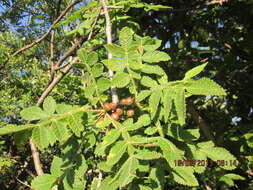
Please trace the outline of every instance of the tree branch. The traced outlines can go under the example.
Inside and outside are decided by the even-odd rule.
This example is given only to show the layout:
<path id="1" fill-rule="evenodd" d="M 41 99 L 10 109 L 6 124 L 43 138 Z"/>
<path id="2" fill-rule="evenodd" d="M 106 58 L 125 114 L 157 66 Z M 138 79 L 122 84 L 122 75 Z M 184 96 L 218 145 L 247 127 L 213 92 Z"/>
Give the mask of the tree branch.
<path id="1" fill-rule="evenodd" d="M 44 100 L 49 94 L 53 89 L 61 80 L 69 71 L 74 63 L 80 60 L 79 59 L 78 57 L 73 57 L 75 58 L 71 58 L 64 69 L 56 76 L 46 88 L 38 100 L 36 105 L 39 106 L 43 103 Z M 31 150 L 35 168 L 37 175 L 42 175 L 43 173 L 42 165 L 40 161 L 40 158 L 38 150 L 35 145 L 32 141 L 31 137 L 29 142 Z M 86 51 L 89 53 L 103 46 L 100 46 L 100 47 Z M 84 39 L 81 39 L 79 45 L 81 45 L 84 41 Z M 97 32 L 94 32 L 94 36 L 96 33 Z M 76 49 L 72 50 L 75 51 Z"/>
<path id="2" fill-rule="evenodd" d="M 48 31 L 49 32 L 46 32 L 43 36 L 29 44 L 23 47 L 12 54 L 12 56 L 15 56 L 30 48 L 39 43 L 45 39 L 47 38 L 47 37 L 53 29 L 56 24 L 65 16 L 70 9 L 78 3 L 82 1 L 80 0 L 78 0 L 74 2 L 65 9 L 53 23 L 50 27 Z"/>
<path id="3" fill-rule="evenodd" d="M 101 2 L 104 12 L 106 23 L 106 32 L 107 40 L 107 44 L 112 44 L 112 26 L 110 18 L 108 11 L 108 8 L 106 4 L 105 0 L 101 0 Z M 113 103 L 118 104 L 119 100 L 116 87 L 114 86 L 111 87 L 112 101 Z M 113 76 L 113 71 L 111 70 L 108 71 L 110 79 L 112 80 Z M 111 59 L 112 57 L 112 55 L 109 51 L 108 53 L 108 59 Z"/>
<path id="4" fill-rule="evenodd" d="M 60 65 L 70 56 L 72 56 L 77 49 L 83 42 L 84 41 L 83 38 L 78 39 L 80 40 L 76 39 L 75 42 L 69 50 L 58 60 L 54 67 L 54 71 L 57 71 L 64 68 L 69 64 L 67 63 L 63 65 Z M 88 41 L 90 40 L 92 36 L 96 35 L 98 32 L 98 30 L 94 30 L 96 31 L 91 31 L 91 32 L 88 37 L 87 40 Z"/>

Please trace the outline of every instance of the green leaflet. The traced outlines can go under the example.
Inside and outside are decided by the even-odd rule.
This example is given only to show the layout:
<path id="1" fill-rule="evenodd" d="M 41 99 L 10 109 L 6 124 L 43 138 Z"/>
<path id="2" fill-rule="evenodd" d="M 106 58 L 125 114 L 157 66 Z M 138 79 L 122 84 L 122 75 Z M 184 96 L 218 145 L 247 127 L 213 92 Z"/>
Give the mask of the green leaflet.
<path id="1" fill-rule="evenodd" d="M 99 91 L 104 91 L 110 88 L 111 85 L 111 81 L 107 78 L 102 77 L 98 79 L 97 84 L 97 88 L 98 86 Z M 93 87 L 94 89 L 94 86 Z"/>
<path id="2" fill-rule="evenodd" d="M 168 130 L 167 135 L 171 136 L 176 139 L 183 142 L 191 142 L 197 140 L 200 136 L 199 129 L 184 129 L 181 127 L 177 125 L 172 125 L 168 127 Z"/>
<path id="3" fill-rule="evenodd" d="M 245 180 L 245 178 L 239 175 L 231 173 L 227 174 L 226 174 L 219 179 L 219 181 L 223 181 L 224 182 L 231 187 L 232 186 L 234 186 L 234 181 L 232 180 Z"/>
<path id="4" fill-rule="evenodd" d="M 156 133 L 158 131 L 157 128 L 158 127 L 150 127 L 152 126 L 148 127 L 149 128 L 145 129 L 144 133 L 148 135 L 152 135 Z"/>
<path id="5" fill-rule="evenodd" d="M 197 162 L 195 162 L 195 167 L 193 167 L 193 168 L 195 172 L 200 174 L 204 172 L 207 166 L 206 165 L 207 156 L 203 152 L 199 151 L 199 150 L 196 145 L 188 144 L 187 145 L 190 149 L 192 155 L 193 156 L 189 158 L 189 160 L 193 160 Z M 203 164 L 202 165 L 202 160 L 205 163 Z"/>
<path id="6" fill-rule="evenodd" d="M 139 135 L 134 135 L 136 136 L 130 136 L 132 137 L 128 140 L 132 143 L 130 144 L 137 144 L 135 145 L 141 144 L 152 143 L 156 141 L 157 140 L 151 137 L 147 137 Z"/>
<path id="7" fill-rule="evenodd" d="M 129 157 L 124 163 L 117 174 L 116 175 L 112 180 L 110 183 L 114 182 L 116 180 L 121 188 L 125 186 L 131 182 L 135 177 L 136 175 L 136 171 L 138 167 L 138 161 L 135 157 L 131 156 L 133 157 Z"/>
<path id="8" fill-rule="evenodd" d="M 28 130 L 26 129 L 31 129 L 37 127 L 36 125 L 32 125 L 26 124 L 28 125 L 7 125 L 3 127 L 0 128 L 0 135 L 10 134 L 11 133 L 15 133 L 21 131 Z"/>
<path id="9" fill-rule="evenodd" d="M 85 187 L 86 182 L 83 178 L 83 173 L 86 171 L 79 171 L 79 173 L 78 174 L 78 170 L 72 170 L 70 169 L 65 172 L 65 175 L 63 179 L 64 190 L 83 190 Z"/>
<path id="10" fill-rule="evenodd" d="M 97 63 L 98 61 L 98 54 L 96 52 L 92 52 L 89 54 L 87 54 L 87 61 L 86 59 L 87 64 L 91 66 Z"/>
<path id="11" fill-rule="evenodd" d="M 164 75 L 164 71 L 163 70 L 160 66 L 156 65 L 154 65 L 144 64 L 144 65 L 141 70 L 143 73 L 151 74 Z"/>
<path id="12" fill-rule="evenodd" d="M 112 56 L 123 57 L 125 56 L 125 51 L 122 47 L 115 44 L 109 44 L 104 46 L 107 50 L 108 51 L 114 55 Z"/>
<path id="13" fill-rule="evenodd" d="M 154 143 L 156 144 L 160 147 L 163 153 L 163 156 L 166 160 L 171 168 L 174 168 L 175 166 L 175 161 L 178 160 L 183 160 L 183 152 L 176 147 L 173 143 L 166 139 L 161 137 L 157 137 L 157 142 Z"/>
<path id="14" fill-rule="evenodd" d="M 72 158 L 71 163 L 68 163 L 69 157 L 63 165 L 64 166 L 68 169 L 64 169 L 64 173 L 62 181 L 64 186 L 64 190 L 82 190 L 85 188 L 86 180 L 84 179 L 84 175 L 88 168 L 88 166 L 85 159 L 82 155 L 78 154 L 74 154 L 77 152 L 72 152 L 72 154 L 68 155 Z M 68 167 L 65 166 L 69 165 L 68 166 Z"/>
<path id="15" fill-rule="evenodd" d="M 151 94 L 151 91 L 149 90 L 142 90 L 138 95 L 136 99 L 137 102 L 139 102 L 143 100 Z"/>
<path id="16" fill-rule="evenodd" d="M 151 88 L 158 85 L 157 82 L 150 77 L 146 76 L 143 76 L 141 80 L 141 84 L 147 87 L 150 87 Z"/>
<path id="17" fill-rule="evenodd" d="M 197 151 L 193 153 L 194 159 L 195 160 L 205 161 L 207 160 L 207 156 L 202 152 L 198 150 L 195 150 Z M 194 170 L 195 172 L 199 173 L 203 173 L 205 171 L 206 167 L 206 165 L 200 166 L 195 165 Z"/>
<path id="18" fill-rule="evenodd" d="M 140 153 L 135 154 L 134 157 L 141 160 L 149 160 L 158 159 L 163 156 L 159 153 L 154 151 L 145 150 L 141 150 L 141 151 L 138 152 Z"/>
<path id="19" fill-rule="evenodd" d="M 51 165 L 50 170 L 51 174 L 55 176 L 56 177 L 60 177 L 64 172 L 62 170 L 63 164 L 63 160 L 60 158 L 56 156 L 55 155 Z"/>
<path id="20" fill-rule="evenodd" d="M 245 180 L 245 177 L 241 176 L 237 174 L 232 173 L 228 173 L 228 174 L 223 175 L 230 178 L 230 179 L 239 180 Z"/>
<path id="21" fill-rule="evenodd" d="M 139 189 L 142 190 L 152 190 L 151 186 L 150 188 L 149 185 L 150 184 L 145 184 L 143 185 L 138 185 Z"/>
<path id="22" fill-rule="evenodd" d="M 197 75 L 206 67 L 207 63 L 197 66 L 190 70 L 185 73 L 185 76 L 183 80 L 191 79 L 193 77 Z"/>
<path id="23" fill-rule="evenodd" d="M 130 28 L 126 27 L 125 27 L 123 28 L 122 28 L 119 34 L 119 40 L 122 46 L 128 47 L 132 42 L 133 36 L 133 32 Z"/>
<path id="24" fill-rule="evenodd" d="M 129 67 L 133 70 L 139 70 L 143 68 L 144 67 L 144 63 L 143 65 L 141 59 L 137 60 L 136 61 L 136 57 L 135 59 L 130 59 L 129 57 Z"/>
<path id="25" fill-rule="evenodd" d="M 114 143 L 120 136 L 121 135 L 120 131 L 116 129 L 112 129 L 104 138 L 102 143 L 99 144 L 96 148 L 95 152 L 97 155 L 101 155 L 104 154 L 105 149 L 110 145 Z"/>
<path id="26" fill-rule="evenodd" d="M 53 131 L 52 127 L 45 126 L 41 125 L 43 126 L 39 126 L 33 129 L 32 134 L 32 139 L 35 144 L 41 149 L 47 148 L 49 145 L 53 145 L 57 139 Z"/>
<path id="27" fill-rule="evenodd" d="M 154 167 L 152 167 L 150 171 L 149 178 L 152 179 L 151 184 L 152 182 L 153 190 L 159 190 L 163 189 L 166 180 L 165 179 L 165 167 L 159 163 L 156 163 Z"/>
<path id="28" fill-rule="evenodd" d="M 121 59 L 113 58 L 111 59 L 107 59 L 102 61 L 103 64 L 109 69 L 113 71 L 123 72 L 123 71 L 125 68 L 125 63 L 124 65 L 125 59 Z"/>
<path id="29" fill-rule="evenodd" d="M 116 181 L 112 183 L 111 184 L 112 178 L 109 176 L 105 178 L 100 185 L 99 187 L 98 183 L 99 179 L 98 178 L 94 178 L 92 182 L 91 189 L 92 190 L 115 190 L 117 189 L 119 185 L 118 185 L 117 181 Z"/>
<path id="30" fill-rule="evenodd" d="M 55 112 L 56 108 L 56 103 L 54 99 L 50 96 L 46 98 L 43 103 L 43 110 L 49 114 L 53 114 Z"/>
<path id="31" fill-rule="evenodd" d="M 159 48 L 161 45 L 162 40 L 157 39 L 149 37 L 150 36 L 147 36 L 142 38 L 143 40 L 143 46 L 144 44 L 143 49 L 146 51 L 153 51 Z"/>
<path id="32" fill-rule="evenodd" d="M 202 142 L 197 144 L 198 147 L 202 149 L 209 148 L 213 148 L 215 146 L 213 142 L 211 141 L 205 141 L 207 142 Z"/>
<path id="33" fill-rule="evenodd" d="M 56 108 L 56 112 L 59 114 L 63 114 L 67 112 L 69 112 L 74 109 L 73 108 L 71 105 L 61 104 L 57 104 Z"/>
<path id="34" fill-rule="evenodd" d="M 53 186 L 57 179 L 55 176 L 48 174 L 44 174 L 40 176 L 38 176 L 33 180 L 31 185 L 34 189 L 35 190 L 47 190 L 51 189 L 52 185 Z"/>
<path id="35" fill-rule="evenodd" d="M 118 87 L 118 88 L 122 88 L 128 85 L 130 81 L 130 78 L 128 74 L 126 73 L 117 73 L 114 77 L 112 81 L 112 85 Z"/>
<path id="36" fill-rule="evenodd" d="M 173 91 L 168 89 L 164 89 L 163 92 L 163 101 L 164 115 L 164 119 L 167 124 L 169 118 L 172 106 L 173 94 L 172 96 Z"/>
<path id="37" fill-rule="evenodd" d="M 152 51 L 146 52 L 143 56 L 143 61 L 149 63 L 156 63 L 162 61 L 169 61 L 171 59 L 167 53 L 159 51 L 155 50 L 157 51 Z"/>
<path id="38" fill-rule="evenodd" d="M 198 182 L 193 173 L 194 173 L 194 170 L 190 167 L 177 167 L 172 170 L 172 174 L 174 178 L 175 181 L 180 184 L 190 186 L 197 186 L 199 185 Z"/>
<path id="39" fill-rule="evenodd" d="M 26 108 L 20 112 L 20 115 L 26 120 L 30 120 L 28 121 L 43 119 L 47 117 L 49 117 L 48 113 L 41 110 L 41 108 L 37 106 L 31 106 L 33 107 Z"/>
<path id="40" fill-rule="evenodd" d="M 70 134 L 67 127 L 67 123 L 60 120 L 61 121 L 53 121 L 51 124 L 52 129 L 57 139 L 58 140 L 60 141 L 58 142 L 62 142 L 66 140 L 70 135 Z"/>
<path id="41" fill-rule="evenodd" d="M 92 98 L 96 90 L 95 86 L 94 88 L 95 84 L 93 83 L 89 84 L 86 88 L 85 86 L 85 90 L 84 88 L 85 97 L 89 98 L 88 97 Z"/>
<path id="42" fill-rule="evenodd" d="M 195 80 L 197 81 L 192 80 L 188 82 L 187 81 L 186 87 L 185 85 L 187 91 L 192 94 L 199 95 L 226 95 L 226 94 L 225 90 L 216 83 L 210 79 L 206 78 L 202 78 L 198 80 Z"/>
<path id="43" fill-rule="evenodd" d="M 160 90 L 154 90 L 150 96 L 149 99 L 149 104 L 151 111 L 151 119 L 153 119 L 157 111 L 158 106 L 162 95 L 162 91 Z"/>
<path id="44" fill-rule="evenodd" d="M 117 163 L 123 155 L 125 152 L 127 148 L 128 144 L 124 141 L 120 141 L 116 142 L 114 146 L 111 149 L 108 156 L 107 155 L 107 160 L 106 164 L 111 165 L 113 165 Z"/>
<path id="45" fill-rule="evenodd" d="M 236 168 L 237 167 L 229 162 L 237 161 L 235 157 L 227 150 L 223 148 L 219 147 L 214 147 L 210 148 L 204 148 L 199 150 L 207 155 L 206 156 L 216 162 L 219 161 L 223 161 L 225 162 L 224 166 L 221 165 L 219 166 L 227 170 L 232 170 Z"/>
<path id="46" fill-rule="evenodd" d="M 102 75 L 104 68 L 103 64 L 99 63 L 98 63 L 94 65 L 91 70 L 93 77 L 98 77 Z"/>
<path id="47" fill-rule="evenodd" d="M 150 116 L 148 114 L 145 114 L 141 115 L 138 119 L 138 120 L 136 124 L 138 124 L 142 126 L 146 126 L 150 125 L 151 121 Z"/>
<path id="48" fill-rule="evenodd" d="M 175 89 L 174 90 L 173 97 L 176 110 L 178 118 L 178 120 L 180 125 L 184 125 L 185 124 L 186 112 L 185 94 L 185 90 L 182 88 L 177 88 Z"/>
<path id="49" fill-rule="evenodd" d="M 68 122 L 69 122 L 68 126 L 76 136 L 80 136 L 81 131 L 83 131 L 84 127 L 82 123 L 82 112 L 81 114 L 77 113 L 79 114 L 70 114 L 70 116 L 68 118 Z"/>
<path id="50" fill-rule="evenodd" d="M 84 64 L 88 67 L 92 66 L 97 63 L 98 59 L 98 56 L 96 52 L 93 52 L 89 54 L 88 55 L 85 49 L 80 49 L 80 51 L 79 49 L 77 53 L 78 55 L 78 56 Z"/>

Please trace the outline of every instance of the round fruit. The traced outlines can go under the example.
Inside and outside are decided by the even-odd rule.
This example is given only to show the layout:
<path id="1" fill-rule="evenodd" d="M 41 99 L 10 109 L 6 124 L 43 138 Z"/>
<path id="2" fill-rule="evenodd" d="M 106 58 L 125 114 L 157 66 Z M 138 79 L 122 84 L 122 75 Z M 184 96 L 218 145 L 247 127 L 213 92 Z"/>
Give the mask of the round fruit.
<path id="1" fill-rule="evenodd" d="M 119 116 L 123 114 L 123 110 L 119 108 L 117 108 L 115 112 L 115 114 L 116 112 Z"/>
<path id="2" fill-rule="evenodd" d="M 128 110 L 127 111 L 127 115 L 128 117 L 132 117 L 134 114 L 134 110 L 132 109 Z"/>
<path id="3" fill-rule="evenodd" d="M 115 112 L 111 114 L 111 118 L 117 121 L 119 119 L 119 115 Z"/>
<path id="4" fill-rule="evenodd" d="M 122 105 L 126 105 L 127 104 L 127 100 L 125 99 L 121 99 L 120 104 Z"/>
<path id="5" fill-rule="evenodd" d="M 113 110 L 117 109 L 116 108 L 116 104 L 114 103 L 110 103 L 110 108 Z"/>
<path id="6" fill-rule="evenodd" d="M 110 103 L 105 103 L 104 102 L 103 107 L 105 111 L 110 111 L 112 109 Z"/>
<path id="7" fill-rule="evenodd" d="M 133 104 L 133 99 L 130 97 L 126 99 L 126 104 L 129 105 Z"/>

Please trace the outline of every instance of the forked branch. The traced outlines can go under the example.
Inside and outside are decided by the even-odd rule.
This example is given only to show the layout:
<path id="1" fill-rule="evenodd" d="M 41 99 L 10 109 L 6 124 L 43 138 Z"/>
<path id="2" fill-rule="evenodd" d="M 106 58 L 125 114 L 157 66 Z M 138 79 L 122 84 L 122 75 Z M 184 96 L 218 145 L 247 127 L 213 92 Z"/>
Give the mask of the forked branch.
<path id="1" fill-rule="evenodd" d="M 80 0 L 78 0 L 74 2 L 67 7 L 59 16 L 53 23 L 50 27 L 49 29 L 43 36 L 29 44 L 23 47 L 12 54 L 12 56 L 15 56 L 25 51 L 30 48 L 46 39 L 50 33 L 54 28 L 57 23 L 65 16 L 70 9 L 78 3 L 82 1 Z"/>

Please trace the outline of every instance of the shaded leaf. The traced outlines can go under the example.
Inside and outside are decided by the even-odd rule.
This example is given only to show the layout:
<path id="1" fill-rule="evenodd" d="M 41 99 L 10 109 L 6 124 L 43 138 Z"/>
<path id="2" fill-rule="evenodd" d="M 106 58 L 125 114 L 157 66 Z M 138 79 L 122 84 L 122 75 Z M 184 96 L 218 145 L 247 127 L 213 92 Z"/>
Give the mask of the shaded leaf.
<path id="1" fill-rule="evenodd" d="M 101 155 L 104 154 L 105 149 L 110 145 L 114 143 L 120 136 L 121 135 L 120 131 L 116 129 L 112 129 L 104 138 L 102 142 L 102 143 L 99 144 L 96 148 L 95 152 L 97 155 Z"/>
<path id="2" fill-rule="evenodd" d="M 136 175 L 136 171 L 138 167 L 138 160 L 134 157 L 129 157 L 122 166 L 119 171 L 116 175 L 111 182 L 115 181 L 116 179 L 118 182 L 120 187 L 123 187 L 130 183 L 135 177 Z"/>
<path id="3" fill-rule="evenodd" d="M 108 156 L 107 157 L 107 162 L 105 162 L 109 165 L 113 165 L 117 163 L 125 152 L 127 148 L 128 145 L 127 144 L 125 141 L 120 141 L 116 142 L 114 146 L 111 149 Z"/>
<path id="4" fill-rule="evenodd" d="M 197 186 L 199 185 L 197 180 L 193 173 L 194 173 L 194 170 L 190 167 L 177 167 L 173 169 L 172 174 L 174 178 L 174 179 L 177 183 L 189 186 Z"/>

